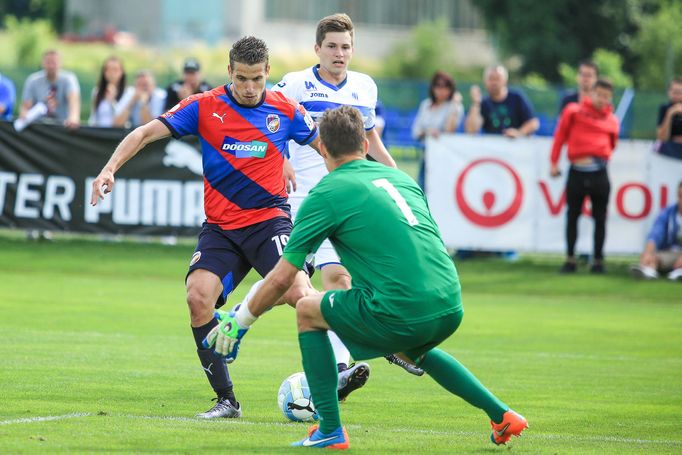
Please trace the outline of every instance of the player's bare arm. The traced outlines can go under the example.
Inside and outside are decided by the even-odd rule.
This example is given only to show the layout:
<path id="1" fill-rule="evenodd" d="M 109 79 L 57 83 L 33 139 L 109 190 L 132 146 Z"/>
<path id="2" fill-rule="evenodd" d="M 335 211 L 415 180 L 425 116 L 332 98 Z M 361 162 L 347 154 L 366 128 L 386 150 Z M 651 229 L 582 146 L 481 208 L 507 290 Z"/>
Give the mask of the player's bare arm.
<path id="1" fill-rule="evenodd" d="M 377 161 L 389 167 L 398 168 L 394 160 L 384 145 L 375 128 L 367 132 L 366 135 L 369 145 L 368 154 Z"/>
<path id="2" fill-rule="evenodd" d="M 283 164 L 283 175 L 285 182 L 286 192 L 291 193 L 292 191 L 296 191 L 297 188 L 295 171 L 292 164 L 289 160 L 285 158 Z"/>
<path id="3" fill-rule="evenodd" d="M 113 190 L 114 184 L 114 174 L 130 159 L 148 144 L 169 136 L 170 132 L 166 126 L 160 121 L 156 119 L 148 123 L 137 128 L 127 135 L 118 146 L 107 163 L 93 182 L 92 186 L 91 205 L 96 205 L 98 201 Z"/>

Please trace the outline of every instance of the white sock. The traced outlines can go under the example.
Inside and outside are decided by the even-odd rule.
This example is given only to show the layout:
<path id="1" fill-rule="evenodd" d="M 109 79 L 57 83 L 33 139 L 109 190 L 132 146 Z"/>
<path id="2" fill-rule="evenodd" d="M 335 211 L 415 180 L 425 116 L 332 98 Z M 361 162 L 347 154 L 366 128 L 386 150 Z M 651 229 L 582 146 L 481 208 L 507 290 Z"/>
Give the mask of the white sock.
<path id="1" fill-rule="evenodd" d="M 327 332 L 330 340 L 337 364 L 342 363 L 349 365 L 350 363 L 350 353 L 343 343 L 340 339 L 333 331 L 330 330 Z"/>

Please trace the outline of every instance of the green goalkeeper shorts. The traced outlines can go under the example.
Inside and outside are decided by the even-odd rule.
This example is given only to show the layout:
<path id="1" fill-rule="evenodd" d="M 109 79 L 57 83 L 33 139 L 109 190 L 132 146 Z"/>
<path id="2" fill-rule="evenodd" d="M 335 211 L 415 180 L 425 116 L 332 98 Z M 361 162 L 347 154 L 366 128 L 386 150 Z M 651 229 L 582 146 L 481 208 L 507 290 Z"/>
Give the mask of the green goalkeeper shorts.
<path id="1" fill-rule="evenodd" d="M 374 306 L 366 293 L 356 289 L 327 291 L 321 302 L 321 312 L 326 322 L 347 347 L 355 360 L 364 360 L 384 356 L 395 353 L 403 353 L 413 360 L 417 358 L 438 345 L 456 331 L 463 317 L 463 311 L 460 304 L 460 292 L 454 294 L 456 304 L 452 312 L 436 317 L 432 320 L 414 323 L 392 320 L 374 310 Z"/>

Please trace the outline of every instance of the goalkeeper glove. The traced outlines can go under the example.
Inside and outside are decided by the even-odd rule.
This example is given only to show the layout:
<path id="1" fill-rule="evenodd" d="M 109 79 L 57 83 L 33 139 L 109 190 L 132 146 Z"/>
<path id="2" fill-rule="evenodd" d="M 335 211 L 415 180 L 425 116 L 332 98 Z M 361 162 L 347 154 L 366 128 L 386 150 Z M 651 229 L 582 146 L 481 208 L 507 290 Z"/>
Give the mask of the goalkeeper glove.
<path id="1" fill-rule="evenodd" d="M 225 358 L 226 363 L 232 363 L 236 358 L 242 337 L 246 334 L 249 328 L 243 328 L 237 323 L 234 310 L 229 312 L 217 310 L 214 314 L 219 324 L 210 331 L 201 344 L 207 349 L 213 347 L 214 351 Z"/>

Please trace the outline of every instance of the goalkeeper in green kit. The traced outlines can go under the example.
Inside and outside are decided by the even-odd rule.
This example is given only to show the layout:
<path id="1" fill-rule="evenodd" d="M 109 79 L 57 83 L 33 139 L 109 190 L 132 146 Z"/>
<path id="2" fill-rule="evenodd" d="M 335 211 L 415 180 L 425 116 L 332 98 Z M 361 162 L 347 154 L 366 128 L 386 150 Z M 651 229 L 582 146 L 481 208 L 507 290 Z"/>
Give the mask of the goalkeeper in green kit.
<path id="1" fill-rule="evenodd" d="M 526 419 L 513 411 L 483 386 L 474 375 L 455 359 L 436 347 L 458 329 L 463 316 L 460 288 L 457 272 L 442 242 L 438 228 L 430 213 L 423 193 L 412 179 L 402 172 L 365 159 L 367 144 L 361 115 L 354 107 L 345 106 L 325 112 L 320 123 L 321 152 L 329 172 L 310 193 L 301 206 L 289 241 L 282 257 L 253 297 L 231 312 L 221 314 L 221 322 L 204 341 L 231 362 L 236 358 L 242 337 L 259 316 L 279 301 L 303 266 L 306 256 L 314 252 L 325 238 L 329 238 L 353 278 L 353 287 L 349 290 L 335 290 L 319 293 L 312 290 L 296 304 L 297 321 L 303 365 L 313 400 L 320 417 L 320 424 L 311 428 L 307 437 L 292 445 L 317 448 L 345 449 L 349 447 L 349 438 L 340 420 L 337 392 L 337 369 L 326 330 L 334 330 L 357 360 L 371 359 L 393 353 L 418 365 L 445 389 L 484 411 L 490 418 L 492 427 L 491 440 L 496 444 L 504 444 L 514 435 L 519 435 L 528 425 Z"/>

